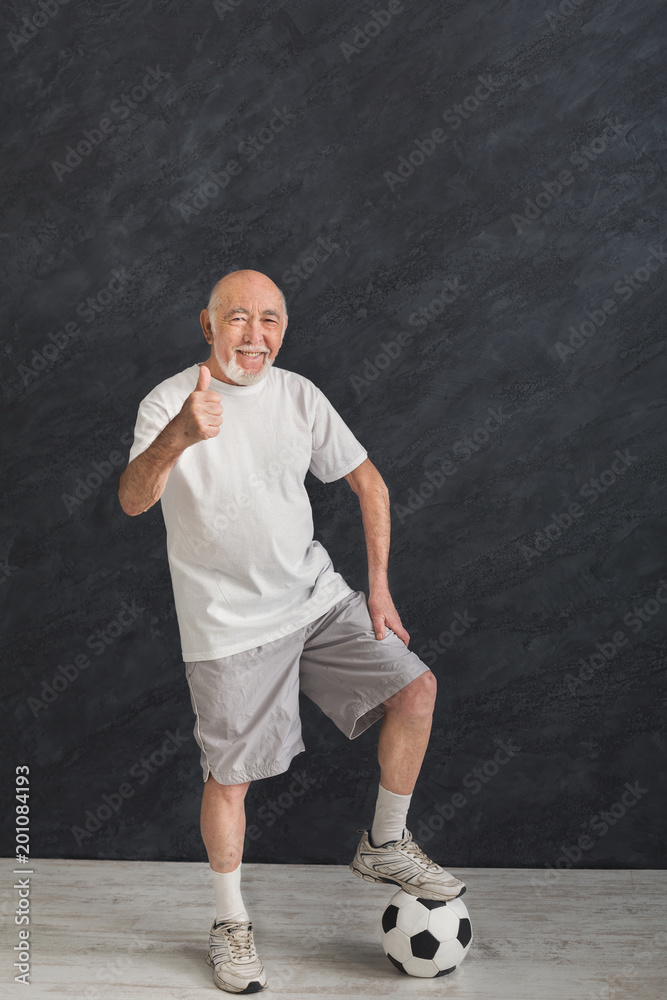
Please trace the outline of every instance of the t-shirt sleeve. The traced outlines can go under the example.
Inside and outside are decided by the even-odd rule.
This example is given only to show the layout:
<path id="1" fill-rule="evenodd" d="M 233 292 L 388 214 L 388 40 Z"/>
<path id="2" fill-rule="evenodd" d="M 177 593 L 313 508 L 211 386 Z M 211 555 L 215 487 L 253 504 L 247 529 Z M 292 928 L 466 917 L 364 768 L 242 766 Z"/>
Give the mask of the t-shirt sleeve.
<path id="1" fill-rule="evenodd" d="M 153 399 L 146 397 L 141 402 L 139 406 L 134 431 L 134 440 L 129 453 L 128 463 L 145 451 L 171 419 L 164 405 Z"/>
<path id="2" fill-rule="evenodd" d="M 350 473 L 367 458 L 367 452 L 320 389 L 315 388 L 314 415 L 312 425 L 312 450 L 309 471 L 324 483 L 332 482 Z"/>

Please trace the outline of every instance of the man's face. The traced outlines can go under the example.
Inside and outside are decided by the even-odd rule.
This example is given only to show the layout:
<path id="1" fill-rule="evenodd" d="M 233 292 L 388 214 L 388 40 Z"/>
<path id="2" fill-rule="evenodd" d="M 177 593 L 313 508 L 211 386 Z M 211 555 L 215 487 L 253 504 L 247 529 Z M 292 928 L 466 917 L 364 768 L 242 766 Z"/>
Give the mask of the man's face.
<path id="1" fill-rule="evenodd" d="M 211 344 L 212 350 L 210 369 L 213 377 L 233 384 L 246 385 L 254 384 L 266 376 L 281 346 L 287 319 L 284 313 L 280 292 L 268 280 L 264 282 L 250 281 L 229 283 L 217 296 L 210 310 L 204 310 L 201 315 L 201 321 L 207 341 Z"/>

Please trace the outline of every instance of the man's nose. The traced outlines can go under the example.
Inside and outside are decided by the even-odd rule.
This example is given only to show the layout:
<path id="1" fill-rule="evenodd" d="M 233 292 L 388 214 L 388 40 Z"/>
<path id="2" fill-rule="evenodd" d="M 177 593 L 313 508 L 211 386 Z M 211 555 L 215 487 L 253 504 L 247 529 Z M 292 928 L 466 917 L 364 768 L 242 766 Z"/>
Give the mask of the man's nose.
<path id="1" fill-rule="evenodd" d="M 247 324 L 246 335 L 254 342 L 261 343 L 263 340 L 263 332 L 259 318 L 255 319 L 251 318 Z"/>

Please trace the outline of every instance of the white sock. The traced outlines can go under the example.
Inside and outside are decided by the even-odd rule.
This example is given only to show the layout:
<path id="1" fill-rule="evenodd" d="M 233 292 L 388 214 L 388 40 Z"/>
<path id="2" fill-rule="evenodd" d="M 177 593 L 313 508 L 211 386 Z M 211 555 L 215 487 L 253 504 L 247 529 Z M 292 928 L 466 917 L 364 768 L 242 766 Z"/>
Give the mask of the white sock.
<path id="1" fill-rule="evenodd" d="M 249 918 L 243 904 L 240 887 L 242 862 L 235 870 L 227 873 L 216 872 L 209 866 L 213 881 L 215 895 L 216 913 L 216 922 L 227 920 L 248 920 Z"/>
<path id="2" fill-rule="evenodd" d="M 374 819 L 369 835 L 371 846 L 378 847 L 387 841 L 401 839 L 406 822 L 407 814 L 412 794 L 404 795 L 392 792 L 379 784 Z"/>

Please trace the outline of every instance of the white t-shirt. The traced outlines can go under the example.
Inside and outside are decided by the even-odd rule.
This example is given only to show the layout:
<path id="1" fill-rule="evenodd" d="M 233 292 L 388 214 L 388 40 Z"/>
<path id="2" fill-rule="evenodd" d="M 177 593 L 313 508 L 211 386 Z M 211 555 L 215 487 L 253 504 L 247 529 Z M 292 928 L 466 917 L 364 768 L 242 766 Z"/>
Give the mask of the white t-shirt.
<path id="1" fill-rule="evenodd" d="M 218 436 L 187 447 L 171 469 L 161 500 L 167 536 L 167 549 L 184 662 L 213 659 L 248 649 L 287 635 L 316 619 L 353 590 L 334 569 L 327 551 L 313 536 L 312 510 L 304 482 L 308 469 L 325 484 L 343 477 L 363 462 L 368 454 L 321 391 L 310 380 L 294 372 L 272 366 L 262 381 L 248 386 L 233 385 L 211 378 L 209 388 L 221 394 L 223 420 Z M 160 383 L 140 402 L 129 461 L 140 455 L 178 412 L 198 382 L 198 363 Z"/>

